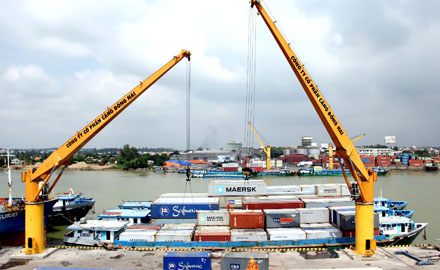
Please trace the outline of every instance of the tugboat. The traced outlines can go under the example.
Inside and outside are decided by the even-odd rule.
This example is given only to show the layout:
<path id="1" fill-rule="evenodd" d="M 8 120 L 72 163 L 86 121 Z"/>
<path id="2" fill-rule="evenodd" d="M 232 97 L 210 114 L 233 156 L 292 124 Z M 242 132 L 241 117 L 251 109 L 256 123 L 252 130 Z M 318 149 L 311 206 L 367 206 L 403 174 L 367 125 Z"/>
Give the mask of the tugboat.
<path id="1" fill-rule="evenodd" d="M 54 206 L 48 216 L 48 226 L 66 225 L 70 225 L 84 217 L 85 217 L 90 210 L 94 212 L 93 208 L 96 201 L 91 198 L 86 198 L 82 197 L 83 193 L 78 192 L 76 193 L 70 188 L 68 193 L 57 193 L 58 202 Z"/>

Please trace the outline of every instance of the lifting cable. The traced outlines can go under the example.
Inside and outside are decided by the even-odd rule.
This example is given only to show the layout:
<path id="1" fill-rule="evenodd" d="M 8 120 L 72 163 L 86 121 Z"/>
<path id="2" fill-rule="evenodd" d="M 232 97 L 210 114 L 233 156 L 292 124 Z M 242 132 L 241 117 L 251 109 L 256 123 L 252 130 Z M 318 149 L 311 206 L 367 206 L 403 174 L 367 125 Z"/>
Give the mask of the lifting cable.
<path id="1" fill-rule="evenodd" d="M 187 61 L 186 70 L 186 150 L 188 151 L 188 155 L 189 155 L 190 147 L 190 106 L 191 86 L 191 61 Z"/>
<path id="2" fill-rule="evenodd" d="M 244 159 L 251 155 L 250 150 L 253 145 L 253 140 L 252 131 L 248 123 L 254 123 L 255 117 L 255 84 L 256 62 L 256 18 L 257 12 L 255 8 L 249 7 L 248 26 L 248 44 L 247 67 L 246 96 L 246 102 L 245 119 L 244 126 L 245 124 L 244 135 Z"/>

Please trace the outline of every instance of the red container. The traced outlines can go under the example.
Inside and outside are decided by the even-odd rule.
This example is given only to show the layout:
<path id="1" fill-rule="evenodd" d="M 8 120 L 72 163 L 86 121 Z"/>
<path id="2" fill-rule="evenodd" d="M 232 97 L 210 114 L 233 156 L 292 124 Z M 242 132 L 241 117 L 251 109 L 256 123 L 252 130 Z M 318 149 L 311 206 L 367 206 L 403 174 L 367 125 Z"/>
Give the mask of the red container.
<path id="1" fill-rule="evenodd" d="M 194 235 L 194 241 L 198 242 L 217 241 L 231 241 L 231 236 L 229 232 L 196 232 Z"/>
<path id="2" fill-rule="evenodd" d="M 424 166 L 423 165 L 423 161 L 421 160 L 409 160 L 409 166 L 420 167 Z"/>
<path id="3" fill-rule="evenodd" d="M 238 171 L 238 167 L 224 167 L 223 166 L 222 171 L 227 172 L 236 172 Z"/>
<path id="4" fill-rule="evenodd" d="M 264 224 L 265 220 L 264 215 L 262 211 L 247 211 L 243 210 L 241 211 L 231 211 L 230 214 L 230 228 L 233 229 L 247 229 L 260 228 L 264 228 Z"/>
<path id="5" fill-rule="evenodd" d="M 283 209 L 300 208 L 304 208 L 304 204 L 302 201 L 298 200 L 299 201 L 278 201 L 258 202 L 243 202 L 243 206 L 242 204 L 243 209 L 248 210 L 254 210 L 275 209 Z"/>
<path id="6" fill-rule="evenodd" d="M 343 233 L 343 237 L 355 237 L 355 230 L 344 230 L 342 231 Z M 380 230 L 378 229 L 374 229 L 374 236 L 378 236 L 380 234 Z"/>

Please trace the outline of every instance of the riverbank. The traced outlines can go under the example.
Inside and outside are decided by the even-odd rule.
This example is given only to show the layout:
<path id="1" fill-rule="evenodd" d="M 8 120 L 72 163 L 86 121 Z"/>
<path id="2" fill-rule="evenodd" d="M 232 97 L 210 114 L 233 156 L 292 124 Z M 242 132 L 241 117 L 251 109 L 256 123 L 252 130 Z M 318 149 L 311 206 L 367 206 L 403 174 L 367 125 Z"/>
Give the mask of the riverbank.
<path id="1" fill-rule="evenodd" d="M 149 250 L 142 249 L 136 250 L 128 249 L 107 250 L 103 249 L 57 248 L 49 248 L 46 254 L 28 255 L 23 255 L 23 248 L 2 248 L 0 252 L 0 269 L 9 269 L 13 270 L 24 269 L 34 269 L 38 267 L 55 267 L 117 269 L 163 269 L 163 258 L 167 249 Z M 396 254 L 396 251 L 406 251 L 416 256 L 434 256 L 438 254 L 438 248 L 421 246 L 423 247 L 411 246 L 413 247 L 399 247 L 377 248 L 375 256 L 369 257 L 359 256 L 349 249 L 329 251 L 315 251 L 280 249 L 273 249 L 268 251 L 269 259 L 269 269 L 333 269 L 362 268 L 387 270 L 396 269 L 423 269 L 430 270 L 439 268 L 438 264 L 423 266 L 416 265 L 416 261 L 405 256 Z M 221 270 L 221 258 L 225 251 L 216 251 L 211 254 L 211 270 Z M 259 251 L 249 250 L 253 252 Z"/>

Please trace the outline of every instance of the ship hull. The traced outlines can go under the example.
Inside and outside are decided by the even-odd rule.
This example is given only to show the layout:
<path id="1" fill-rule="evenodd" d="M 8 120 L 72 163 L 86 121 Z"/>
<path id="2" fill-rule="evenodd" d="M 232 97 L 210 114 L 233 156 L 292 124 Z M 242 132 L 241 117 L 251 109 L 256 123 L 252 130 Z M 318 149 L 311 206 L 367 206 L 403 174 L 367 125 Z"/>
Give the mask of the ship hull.
<path id="1" fill-rule="evenodd" d="M 82 217 L 86 216 L 89 211 L 93 208 L 94 204 L 95 203 L 89 203 L 91 204 L 77 206 L 73 207 L 64 207 L 57 209 L 53 209 L 50 214 L 49 212 L 47 223 L 49 227 L 61 225 L 68 225 L 73 224 L 74 221 L 79 221 Z"/>

